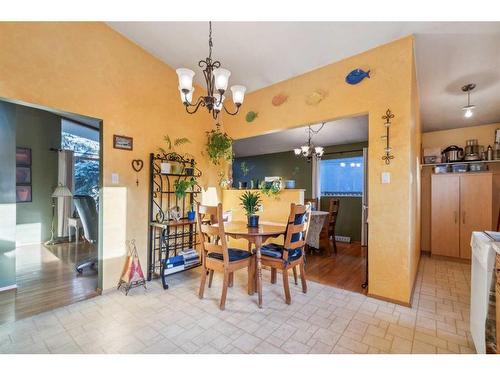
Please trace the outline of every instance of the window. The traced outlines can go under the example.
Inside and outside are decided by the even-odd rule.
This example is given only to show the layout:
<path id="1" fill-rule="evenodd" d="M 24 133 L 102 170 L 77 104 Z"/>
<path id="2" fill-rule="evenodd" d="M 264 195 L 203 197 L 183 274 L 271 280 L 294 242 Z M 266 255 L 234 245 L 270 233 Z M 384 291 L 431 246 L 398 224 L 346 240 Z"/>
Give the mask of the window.
<path id="1" fill-rule="evenodd" d="M 364 170 L 363 165 L 363 157 L 360 156 L 344 158 L 322 160 L 320 162 L 321 186 L 321 196 L 361 196 L 363 191 L 363 174 Z"/>
<path id="2" fill-rule="evenodd" d="M 74 153 L 74 195 L 89 195 L 93 197 L 96 202 L 98 202 L 99 188 L 99 134 L 97 130 L 91 129 L 69 121 L 64 119 L 62 121 L 61 148 L 67 150 L 72 150 Z"/>

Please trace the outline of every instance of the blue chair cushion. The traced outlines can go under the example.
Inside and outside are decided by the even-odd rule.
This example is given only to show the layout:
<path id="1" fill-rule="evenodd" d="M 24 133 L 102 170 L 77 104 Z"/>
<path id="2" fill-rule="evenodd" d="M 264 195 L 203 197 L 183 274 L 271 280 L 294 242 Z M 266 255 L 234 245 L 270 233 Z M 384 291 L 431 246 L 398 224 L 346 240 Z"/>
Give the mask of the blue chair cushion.
<path id="1" fill-rule="evenodd" d="M 252 254 L 248 251 L 238 249 L 230 248 L 228 250 L 229 258 L 229 262 L 237 261 L 250 257 Z M 209 257 L 214 259 L 223 260 L 223 255 L 219 253 L 209 253 L 208 256 Z"/>
<path id="2" fill-rule="evenodd" d="M 278 259 L 282 259 L 283 257 L 283 247 L 284 246 L 272 243 L 271 244 L 265 245 L 261 247 L 261 253 L 262 255 Z M 288 261 L 293 261 L 299 258 L 302 254 L 301 248 L 295 248 L 297 249 L 289 250 L 288 253 Z"/>

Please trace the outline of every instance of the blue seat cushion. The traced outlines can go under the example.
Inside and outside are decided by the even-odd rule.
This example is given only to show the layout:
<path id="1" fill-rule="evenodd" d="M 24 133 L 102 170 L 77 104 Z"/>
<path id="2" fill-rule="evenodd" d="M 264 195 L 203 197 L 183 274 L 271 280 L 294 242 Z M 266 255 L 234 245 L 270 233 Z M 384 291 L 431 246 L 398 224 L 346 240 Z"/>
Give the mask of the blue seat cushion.
<path id="1" fill-rule="evenodd" d="M 229 258 L 229 262 L 237 261 L 250 257 L 252 254 L 248 251 L 238 249 L 230 248 L 228 250 Z M 209 253 L 208 256 L 209 257 L 214 259 L 223 260 L 223 255 L 220 253 Z"/>
<path id="2" fill-rule="evenodd" d="M 283 259 L 283 247 L 284 246 L 272 243 L 271 244 L 265 245 L 261 247 L 261 253 L 262 255 L 278 259 Z M 293 261 L 299 258 L 302 254 L 301 248 L 295 248 L 297 249 L 289 250 L 288 253 L 288 261 Z"/>

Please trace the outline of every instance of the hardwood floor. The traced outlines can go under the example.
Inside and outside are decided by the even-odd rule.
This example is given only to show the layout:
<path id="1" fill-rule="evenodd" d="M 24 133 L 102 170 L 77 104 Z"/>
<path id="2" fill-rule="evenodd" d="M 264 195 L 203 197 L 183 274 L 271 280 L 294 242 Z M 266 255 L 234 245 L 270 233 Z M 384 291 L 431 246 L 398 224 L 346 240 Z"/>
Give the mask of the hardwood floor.
<path id="1" fill-rule="evenodd" d="M 87 242 L 80 241 L 78 245 L 74 243 L 64 243 L 46 247 L 41 244 L 21 246 L 16 249 L 16 281 L 18 289 L 0 293 L 0 324 L 17 320 L 92 297 L 97 295 L 97 273 L 92 270 L 86 270 L 83 275 L 77 276 L 75 269 L 76 262 L 91 255 L 94 250 Z"/>
<path id="2" fill-rule="evenodd" d="M 337 242 L 338 253 L 327 258 L 325 250 L 320 253 L 313 252 L 313 254 L 307 253 L 306 264 L 306 275 L 307 279 L 323 284 L 352 291 L 359 293 L 366 294 L 366 290 L 361 287 L 365 279 L 365 260 L 363 250 L 360 243 L 356 242 L 349 244 Z"/>

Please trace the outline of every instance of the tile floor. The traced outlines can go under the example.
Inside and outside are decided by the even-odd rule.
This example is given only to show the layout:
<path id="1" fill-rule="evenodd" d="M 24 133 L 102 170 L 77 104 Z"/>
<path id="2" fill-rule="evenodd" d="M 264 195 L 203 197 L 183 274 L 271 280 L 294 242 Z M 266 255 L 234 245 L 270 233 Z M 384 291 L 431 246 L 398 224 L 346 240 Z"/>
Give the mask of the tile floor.
<path id="1" fill-rule="evenodd" d="M 284 303 L 281 283 L 269 284 L 269 272 L 265 271 L 264 298 L 264 309 L 257 309 L 255 296 L 246 295 L 246 272 L 236 274 L 234 287 L 229 289 L 225 312 L 218 309 L 221 277 L 214 277 L 213 289 L 206 289 L 204 300 L 199 300 L 196 294 L 199 281 L 199 271 L 191 271 L 172 277 L 169 291 L 163 291 L 158 282 L 151 282 L 147 292 L 139 288 L 131 291 L 128 297 L 116 291 L 43 314 L 0 326 L 0 353 L 473 353 L 474 349 L 468 327 L 469 305 L 470 265 L 424 257 L 421 261 L 412 309 L 370 298 L 363 295 L 310 282 L 308 294 L 302 294 L 299 286 L 292 286 L 292 305 L 288 306 Z"/>

